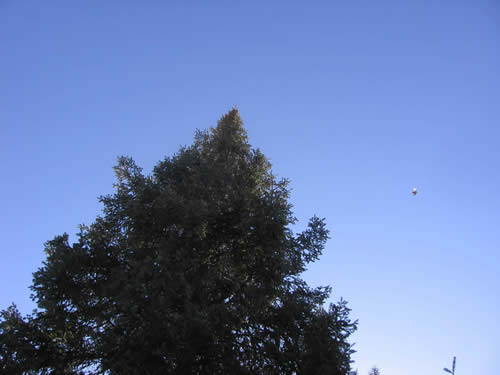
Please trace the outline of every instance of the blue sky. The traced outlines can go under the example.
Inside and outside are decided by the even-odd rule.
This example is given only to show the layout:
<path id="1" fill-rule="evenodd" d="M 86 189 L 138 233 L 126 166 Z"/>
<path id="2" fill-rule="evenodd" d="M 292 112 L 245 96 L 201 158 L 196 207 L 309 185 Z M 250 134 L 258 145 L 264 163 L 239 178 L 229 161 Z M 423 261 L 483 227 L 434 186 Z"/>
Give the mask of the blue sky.
<path id="1" fill-rule="evenodd" d="M 191 143 L 195 129 L 211 127 L 231 106 L 238 105 L 252 144 L 268 155 L 278 176 L 291 178 L 293 206 L 301 229 L 313 214 L 326 218 L 332 235 L 322 258 L 303 276 L 312 285 L 333 285 L 332 302 L 344 296 L 350 303 L 353 318 L 359 318 L 354 366 L 364 375 L 376 364 L 384 375 L 441 374 L 457 355 L 457 374 L 496 374 L 500 365 L 497 347 L 500 334 L 500 232 L 500 176 L 500 7 L 496 1 L 319 1 L 303 2 L 173 1 L 169 2 L 93 1 L 89 2 L 0 0 L 0 154 L 2 166 L 0 233 L 0 309 L 14 301 L 24 314 L 35 308 L 29 297 L 32 274 L 44 261 L 43 242 L 62 232 L 76 233 L 78 223 L 90 223 L 101 210 L 97 197 L 112 192 L 113 166 L 118 155 L 130 155 L 149 173 L 157 161 Z M 410 194 L 413 186 L 420 190 L 416 198 Z"/>

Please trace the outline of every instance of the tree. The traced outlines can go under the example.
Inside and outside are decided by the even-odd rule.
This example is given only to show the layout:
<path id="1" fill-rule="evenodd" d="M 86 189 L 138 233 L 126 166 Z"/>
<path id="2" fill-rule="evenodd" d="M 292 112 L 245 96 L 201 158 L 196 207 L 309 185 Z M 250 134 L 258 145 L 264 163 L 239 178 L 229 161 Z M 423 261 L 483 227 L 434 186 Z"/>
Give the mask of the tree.
<path id="1" fill-rule="evenodd" d="M 314 216 L 305 231 L 295 235 L 289 227 L 296 222 L 289 201 L 288 179 L 279 180 L 272 174 L 270 163 L 260 151 L 250 147 L 238 111 L 233 109 L 221 118 L 216 127 L 207 131 L 197 131 L 193 145 L 181 148 L 178 153 L 158 163 L 147 177 L 131 158 L 121 156 L 115 169 L 117 181 L 115 194 L 100 197 L 104 211 L 91 226 L 81 225 L 77 242 L 70 244 L 67 233 L 45 243 L 46 261 L 33 275 L 32 296 L 39 309 L 23 318 L 14 305 L 2 312 L 0 324 L 0 368 L 4 373 L 49 374 L 82 374 L 88 371 L 97 374 L 318 374 L 345 374 L 350 368 L 352 347 L 347 340 L 358 325 L 349 319 L 349 309 L 343 300 L 325 310 L 323 306 L 331 291 L 330 287 L 311 288 L 299 277 L 309 263 L 319 258 L 329 234 L 324 220 Z"/>
<path id="2" fill-rule="evenodd" d="M 380 369 L 379 371 L 378 367 L 375 366 L 371 368 L 369 372 L 369 375 L 380 375 Z"/>

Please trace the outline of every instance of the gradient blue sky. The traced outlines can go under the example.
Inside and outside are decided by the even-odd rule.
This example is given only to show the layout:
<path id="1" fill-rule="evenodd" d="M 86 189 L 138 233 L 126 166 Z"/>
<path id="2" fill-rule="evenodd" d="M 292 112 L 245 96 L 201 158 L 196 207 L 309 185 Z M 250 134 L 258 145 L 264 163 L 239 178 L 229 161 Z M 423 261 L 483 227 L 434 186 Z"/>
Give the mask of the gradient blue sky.
<path id="1" fill-rule="evenodd" d="M 500 4 L 495 1 L 318 1 L 303 2 L 173 1 L 49 1 L 0 0 L 0 155 L 2 163 L 0 234 L 1 238 L 0 303 L 2 310 L 14 301 L 24 314 L 35 307 L 29 298 L 32 274 L 44 261 L 43 243 L 59 233 L 76 233 L 78 223 L 90 223 L 100 211 L 97 196 L 112 192 L 113 170 L 118 155 L 130 155 L 149 173 L 157 161 L 191 142 L 195 129 L 211 127 L 234 104 L 239 108 L 252 143 L 270 157 L 276 175 L 292 179 L 292 200 L 301 229 L 313 213 L 326 218 L 332 235 L 322 258 L 303 276 L 312 285 L 333 285 L 332 300 L 347 299 L 360 326 L 352 341 L 356 342 L 355 367 L 364 375 L 377 364 L 383 375 L 444 374 L 442 370 L 457 355 L 457 374 L 497 375 L 499 366 L 500 310 L 500 212 Z M 420 190 L 416 198 L 410 194 L 414 186 Z"/>

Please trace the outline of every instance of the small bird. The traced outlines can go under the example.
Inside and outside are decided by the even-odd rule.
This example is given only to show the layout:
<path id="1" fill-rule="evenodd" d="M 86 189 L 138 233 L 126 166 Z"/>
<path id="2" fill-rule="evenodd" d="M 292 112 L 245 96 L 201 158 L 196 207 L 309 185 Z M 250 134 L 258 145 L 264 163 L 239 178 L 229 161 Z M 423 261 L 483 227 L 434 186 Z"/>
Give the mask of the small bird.
<path id="1" fill-rule="evenodd" d="M 413 188 L 412 193 L 414 196 L 417 194 L 417 189 L 415 188 Z"/>

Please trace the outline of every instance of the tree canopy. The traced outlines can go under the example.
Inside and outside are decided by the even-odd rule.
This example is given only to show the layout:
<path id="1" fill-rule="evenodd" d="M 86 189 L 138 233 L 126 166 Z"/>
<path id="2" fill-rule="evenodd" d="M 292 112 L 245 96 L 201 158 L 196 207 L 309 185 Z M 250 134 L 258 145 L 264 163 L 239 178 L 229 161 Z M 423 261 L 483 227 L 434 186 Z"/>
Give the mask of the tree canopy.
<path id="1" fill-rule="evenodd" d="M 296 222 L 289 199 L 288 179 L 276 179 L 271 170 L 271 165 L 261 151 L 250 146 L 238 112 L 235 108 L 222 117 L 215 128 L 196 132 L 193 144 L 158 163 L 150 175 L 145 175 L 130 157 L 120 157 L 115 170 L 117 181 L 114 194 L 99 197 L 104 210 L 89 227 L 81 224 L 76 243 L 70 244 L 67 233 L 45 243 L 46 260 L 33 275 L 32 296 L 39 308 L 23 318 L 14 304 L 0 313 L 0 368 L 4 374 L 252 374 L 346 374 L 350 368 L 352 345 L 347 341 L 358 325 L 349 318 L 350 310 L 344 300 L 324 308 L 331 287 L 310 288 L 300 277 L 307 265 L 320 257 L 329 234 L 324 220 L 314 216 L 302 233 L 294 233 L 290 227 Z"/>

